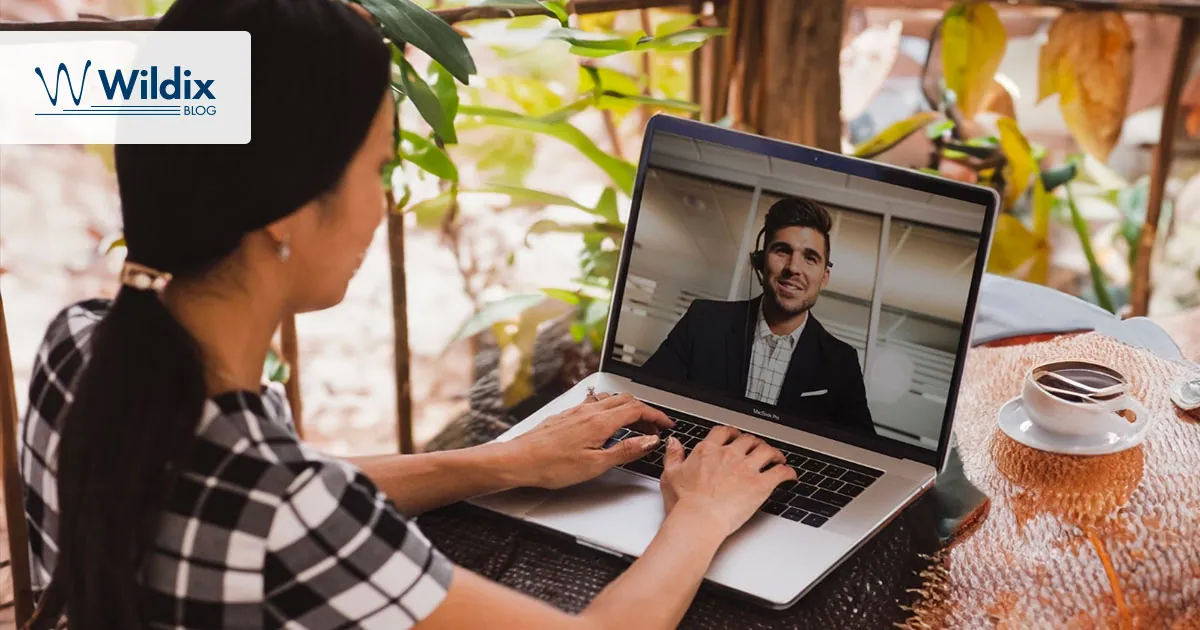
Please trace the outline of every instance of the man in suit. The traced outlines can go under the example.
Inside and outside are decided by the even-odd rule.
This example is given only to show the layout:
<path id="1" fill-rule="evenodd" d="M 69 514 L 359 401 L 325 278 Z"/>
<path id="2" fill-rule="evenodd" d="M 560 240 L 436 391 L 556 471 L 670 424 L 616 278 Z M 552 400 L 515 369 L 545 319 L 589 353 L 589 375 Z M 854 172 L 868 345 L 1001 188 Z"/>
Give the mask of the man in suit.
<path id="1" fill-rule="evenodd" d="M 777 407 L 778 411 L 807 420 L 828 423 L 867 435 L 875 435 L 856 349 L 827 332 L 810 311 L 830 279 L 830 213 L 820 205 L 806 198 L 784 198 L 769 208 L 760 237 L 764 245 L 750 256 L 764 293 L 757 299 L 733 302 L 695 300 L 653 355 L 641 367 L 646 373 Z"/>

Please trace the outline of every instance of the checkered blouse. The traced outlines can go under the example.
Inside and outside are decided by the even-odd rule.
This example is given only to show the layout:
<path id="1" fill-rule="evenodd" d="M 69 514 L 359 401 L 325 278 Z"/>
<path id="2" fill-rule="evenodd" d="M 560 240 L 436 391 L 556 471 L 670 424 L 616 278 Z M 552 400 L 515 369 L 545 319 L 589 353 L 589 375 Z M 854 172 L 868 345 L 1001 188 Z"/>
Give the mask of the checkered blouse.
<path id="1" fill-rule="evenodd" d="M 369 479 L 349 464 L 315 452 L 297 438 L 282 388 L 272 384 L 261 393 L 231 392 L 208 399 L 198 431 L 198 448 L 186 464 L 179 488 L 164 507 L 156 542 L 145 565 L 142 583 L 149 603 L 145 613 L 154 628 L 407 628 L 431 613 L 444 597 L 451 577 L 451 565 L 407 518 L 399 513 Z M 57 495 L 54 459 L 59 439 L 58 422 L 72 401 L 71 388 L 85 360 L 90 332 L 111 303 L 100 299 L 79 302 L 60 312 L 50 325 L 35 362 L 27 413 L 20 423 L 19 464 L 24 482 L 34 590 L 46 588 L 57 556 Z"/>

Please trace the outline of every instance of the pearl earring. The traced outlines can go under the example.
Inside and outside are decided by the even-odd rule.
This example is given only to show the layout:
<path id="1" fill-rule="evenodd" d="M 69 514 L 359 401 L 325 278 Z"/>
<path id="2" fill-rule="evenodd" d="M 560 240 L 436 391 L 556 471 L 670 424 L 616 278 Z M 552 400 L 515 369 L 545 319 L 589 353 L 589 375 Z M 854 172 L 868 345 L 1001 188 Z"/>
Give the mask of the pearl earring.
<path id="1" fill-rule="evenodd" d="M 290 247 L 288 243 L 289 237 L 285 236 L 281 242 L 279 246 L 279 255 L 281 262 L 286 262 L 290 256 Z"/>

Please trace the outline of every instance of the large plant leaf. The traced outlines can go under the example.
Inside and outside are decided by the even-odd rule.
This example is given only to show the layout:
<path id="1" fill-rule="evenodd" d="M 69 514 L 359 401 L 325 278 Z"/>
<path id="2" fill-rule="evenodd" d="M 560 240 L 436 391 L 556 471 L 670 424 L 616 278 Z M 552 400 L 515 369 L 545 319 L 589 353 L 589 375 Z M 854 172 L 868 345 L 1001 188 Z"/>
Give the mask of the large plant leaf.
<path id="1" fill-rule="evenodd" d="M 400 152 L 403 158 L 432 174 L 440 178 L 454 182 L 459 182 L 459 172 L 445 151 L 427 139 L 413 132 L 406 130 L 401 130 L 401 143 Z"/>
<path id="2" fill-rule="evenodd" d="M 1028 189 L 1032 177 L 1038 170 L 1028 141 L 1012 118 L 1002 117 L 997 122 L 1000 133 L 1000 145 L 1007 159 L 1005 170 L 1005 178 L 1006 184 L 1004 196 L 1005 208 L 1011 209 L 1017 201 Z"/>
<path id="3" fill-rule="evenodd" d="M 606 92 L 625 95 L 636 95 L 641 93 L 642 86 L 638 78 L 610 68 L 581 65 L 579 69 L 579 84 L 578 91 L 582 94 L 589 93 L 600 95 Z"/>
<path id="4" fill-rule="evenodd" d="M 606 153 L 598 147 L 581 130 L 566 122 L 549 122 L 514 112 L 492 108 L 473 106 L 461 106 L 460 114 L 475 117 L 480 123 L 525 130 L 552 136 L 573 146 L 605 172 L 621 190 L 627 194 L 631 194 L 636 174 L 636 166 Z"/>
<path id="5" fill-rule="evenodd" d="M 548 38 L 561 40 L 571 44 L 573 53 L 588 56 L 605 56 L 633 50 L 645 33 L 639 32 L 631 34 L 625 34 L 588 31 L 572 28 L 558 28 L 547 33 Z"/>
<path id="6" fill-rule="evenodd" d="M 998 215 L 992 246 L 989 254 L 987 267 L 989 272 L 1012 277 L 1026 277 L 1031 276 L 1038 257 L 1048 258 L 1049 247 L 1045 240 L 1039 238 L 1032 232 L 1014 215 L 1007 213 Z"/>
<path id="7" fill-rule="evenodd" d="M 900 121 L 891 124 L 876 136 L 858 145 L 853 152 L 854 156 L 862 158 L 872 158 L 888 150 L 940 117 L 938 113 L 925 111 Z"/>
<path id="8" fill-rule="evenodd" d="M 423 118 L 443 141 L 449 143 L 457 142 L 453 119 L 447 118 L 445 109 L 432 89 L 410 64 L 407 59 L 401 58 L 399 65 L 399 77 L 404 93 L 414 104 Z"/>
<path id="9" fill-rule="evenodd" d="M 465 85 L 469 83 L 469 77 L 477 72 L 476 66 L 462 37 L 447 23 L 429 11 L 408 0 L 357 0 L 379 20 L 385 34 L 397 45 L 408 43 L 421 50 L 443 66 L 459 81 Z"/>
<path id="10" fill-rule="evenodd" d="M 690 14 L 670 18 L 665 20 L 654 27 L 654 37 L 661 38 L 685 30 L 693 25 L 699 19 L 699 15 Z"/>
<path id="11" fill-rule="evenodd" d="M 497 323 L 512 321 L 518 318 L 521 312 L 548 299 L 544 292 L 530 293 L 513 295 L 487 304 L 463 323 L 449 341 L 450 344 L 473 336 Z"/>
<path id="12" fill-rule="evenodd" d="M 545 206 L 551 205 L 572 207 L 592 213 L 593 209 L 565 196 L 519 186 L 492 183 L 472 190 L 472 192 L 487 193 L 495 193 L 507 195 L 515 206 L 523 204 Z"/>
<path id="13" fill-rule="evenodd" d="M 995 10 L 988 2 L 960 1 L 947 10 L 942 28 L 942 61 L 946 87 L 953 92 L 960 112 L 969 120 L 977 114 L 1006 49 L 1006 32 Z"/>
<path id="14" fill-rule="evenodd" d="M 434 77 L 432 89 L 442 108 L 445 120 L 449 121 L 450 132 L 454 131 L 453 123 L 457 116 L 460 99 L 457 86 L 452 75 L 440 64 L 435 61 L 430 61 L 430 71 Z M 443 142 L 447 144 L 457 143 L 456 133 L 449 138 L 442 136 Z"/>
<path id="15" fill-rule="evenodd" d="M 1038 103 L 1056 92 L 1059 96 L 1059 106 L 1068 128 L 1082 149 L 1099 160 L 1105 161 L 1118 140 L 1125 118 L 1132 81 L 1133 57 L 1133 41 L 1130 28 L 1121 14 L 1116 12 L 1066 11 L 1059 15 L 1049 30 L 1048 38 L 1039 55 Z"/>
<path id="16" fill-rule="evenodd" d="M 728 29 L 723 27 L 700 27 L 674 32 L 660 37 L 648 38 L 642 38 L 633 49 L 639 51 L 653 50 L 660 52 L 691 52 L 697 50 L 713 37 L 727 34 Z"/>

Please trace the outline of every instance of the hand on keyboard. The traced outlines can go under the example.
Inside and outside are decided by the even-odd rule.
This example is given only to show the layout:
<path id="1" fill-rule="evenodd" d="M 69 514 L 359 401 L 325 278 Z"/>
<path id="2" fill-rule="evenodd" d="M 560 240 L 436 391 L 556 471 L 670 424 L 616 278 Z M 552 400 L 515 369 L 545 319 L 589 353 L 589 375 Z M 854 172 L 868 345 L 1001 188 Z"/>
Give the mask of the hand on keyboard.
<path id="1" fill-rule="evenodd" d="M 599 394 L 591 400 L 546 419 L 539 426 L 504 445 L 515 466 L 527 479 L 520 485 L 555 489 L 565 487 L 591 479 L 616 466 L 635 461 L 651 452 L 659 443 L 658 431 L 672 428 L 676 424 L 661 411 L 653 408 L 627 394 L 613 395 Z M 610 448 L 604 448 L 609 437 L 624 427 L 642 427 L 649 435 L 633 437 Z"/>
<path id="2" fill-rule="evenodd" d="M 710 514 L 726 530 L 724 535 L 730 535 L 742 526 L 763 504 L 778 485 L 796 479 L 796 471 L 786 464 L 786 458 L 780 450 L 767 444 L 759 437 L 742 433 L 728 426 L 717 426 L 710 431 L 705 439 L 697 443 L 685 459 L 684 446 L 673 436 L 668 438 L 661 483 L 666 509 L 669 513 L 675 506 L 685 503 Z"/>

